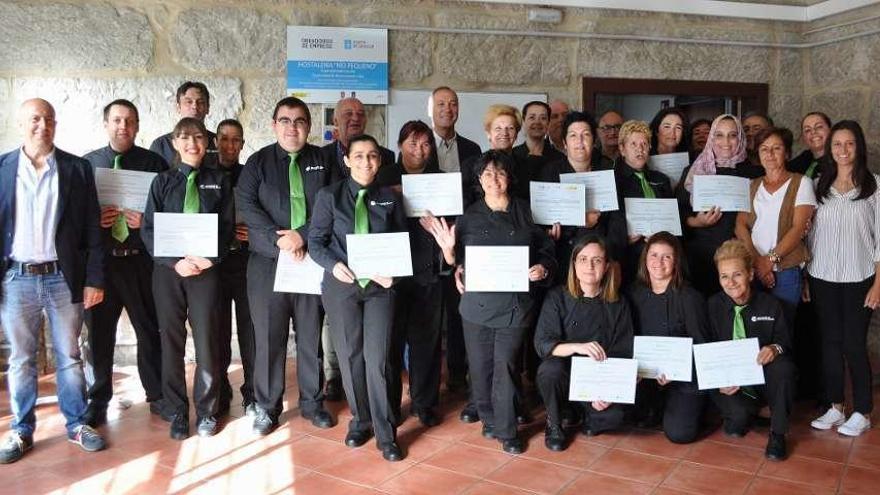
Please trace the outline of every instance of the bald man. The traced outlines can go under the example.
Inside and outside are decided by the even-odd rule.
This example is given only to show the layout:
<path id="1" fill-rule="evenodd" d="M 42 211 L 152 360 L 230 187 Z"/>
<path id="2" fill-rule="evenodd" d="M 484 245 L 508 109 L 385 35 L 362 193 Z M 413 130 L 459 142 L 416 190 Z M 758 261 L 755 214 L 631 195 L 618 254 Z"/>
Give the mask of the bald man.
<path id="1" fill-rule="evenodd" d="M 348 97 L 338 101 L 334 110 L 333 123 L 337 130 L 337 139 L 321 148 L 326 163 L 335 163 L 333 181 L 344 179 L 349 175 L 348 168 L 342 160 L 351 138 L 365 133 L 367 125 L 367 117 L 365 108 L 361 101 L 353 97 Z M 381 166 L 389 165 L 394 163 L 394 154 L 386 148 L 380 146 Z"/>
<path id="2" fill-rule="evenodd" d="M 18 461 L 33 445 L 33 436 L 36 424 L 35 409 L 37 394 L 37 350 L 44 312 L 50 329 L 57 370 L 57 393 L 60 409 L 65 419 L 68 440 L 89 452 L 104 449 L 104 439 L 83 420 L 87 409 L 85 381 L 78 343 L 85 311 L 103 301 L 103 255 L 99 207 L 92 168 L 87 161 L 56 148 L 54 144 L 56 124 L 54 107 L 45 100 L 32 99 L 24 102 L 18 111 L 18 123 L 23 136 L 23 146 L 0 156 L 0 264 L 4 275 L 0 295 L 0 322 L 11 348 L 7 378 L 12 412 L 10 431 L 0 446 L 0 464 Z"/>
<path id="3" fill-rule="evenodd" d="M 549 102 L 550 112 L 549 119 L 548 138 L 555 149 L 564 153 L 564 137 L 562 134 L 562 124 L 570 110 L 568 104 L 560 100 L 556 99 Z"/>
<path id="4" fill-rule="evenodd" d="M 620 155 L 618 139 L 620 129 L 625 120 L 617 111 L 608 111 L 601 116 L 598 123 L 599 136 L 602 154 L 601 161 L 603 169 L 614 169 Z"/>

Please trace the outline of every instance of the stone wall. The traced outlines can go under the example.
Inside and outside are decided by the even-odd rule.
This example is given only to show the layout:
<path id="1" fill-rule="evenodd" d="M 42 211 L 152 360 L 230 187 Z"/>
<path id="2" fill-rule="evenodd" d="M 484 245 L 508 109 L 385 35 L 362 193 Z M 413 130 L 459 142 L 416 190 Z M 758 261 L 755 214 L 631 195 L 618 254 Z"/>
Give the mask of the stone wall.
<path id="1" fill-rule="evenodd" d="M 390 26 L 391 86 L 401 89 L 424 89 L 444 84 L 461 90 L 539 92 L 580 105 L 581 76 L 663 78 L 770 83 L 770 112 L 780 124 L 796 128 L 805 109 L 826 110 L 833 118 L 856 117 L 866 125 L 875 157 L 880 149 L 880 84 L 871 63 L 880 60 L 880 38 L 876 35 L 799 50 L 786 45 L 823 42 L 876 27 L 877 21 L 834 27 L 839 24 L 876 15 L 880 7 L 874 6 L 809 24 L 598 9 L 565 8 L 563 23 L 554 27 L 526 21 L 527 6 L 438 0 L 371 0 L 356 2 L 337 0 L 38 0 L 20 1 L 0 0 L 4 21 L 0 43 L 0 149 L 8 149 L 20 142 L 14 117 L 21 100 L 37 95 L 52 101 L 59 113 L 58 146 L 80 154 L 105 144 L 99 109 L 113 98 L 130 98 L 141 110 L 141 146 L 169 130 L 175 122 L 174 89 L 186 79 L 204 80 L 213 94 L 208 126 L 234 116 L 245 124 L 246 155 L 273 140 L 268 125 L 274 102 L 284 95 L 285 27 L 290 24 L 340 26 Z M 384 140 L 384 107 L 370 107 L 370 131 Z M 312 111 L 317 118 L 323 113 L 317 104 Z"/>

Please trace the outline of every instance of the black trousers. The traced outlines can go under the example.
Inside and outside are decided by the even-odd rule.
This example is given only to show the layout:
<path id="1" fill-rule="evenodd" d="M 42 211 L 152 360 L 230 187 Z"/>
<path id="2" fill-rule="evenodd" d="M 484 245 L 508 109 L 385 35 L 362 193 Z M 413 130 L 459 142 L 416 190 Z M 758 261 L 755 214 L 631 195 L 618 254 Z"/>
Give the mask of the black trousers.
<path id="1" fill-rule="evenodd" d="M 409 347 L 408 373 L 411 402 L 411 410 L 417 410 L 436 407 L 439 402 L 439 397 L 441 366 L 441 349 L 439 320 L 441 289 L 440 281 L 422 286 L 411 278 L 407 278 L 398 283 L 395 288 L 396 296 L 392 348 L 389 358 L 389 390 L 391 406 L 399 420 L 402 395 L 402 382 L 401 377 L 405 348 Z"/>
<path id="2" fill-rule="evenodd" d="M 662 411 L 664 433 L 671 442 L 682 444 L 690 443 L 696 440 L 700 430 L 702 415 L 705 405 L 707 396 L 699 391 L 696 381 L 688 382 L 671 382 L 662 387 L 654 379 L 643 379 L 638 383 L 635 408 L 638 413 L 647 414 L 651 411 Z"/>
<path id="3" fill-rule="evenodd" d="M 736 394 L 730 396 L 722 394 L 716 390 L 712 391 L 711 396 L 713 401 L 719 409 L 726 425 L 738 430 L 747 430 L 764 402 L 769 406 L 771 415 L 771 431 L 780 434 L 787 434 L 789 426 L 789 419 L 796 389 L 796 367 L 791 356 L 782 355 L 776 357 L 774 361 L 764 366 L 765 385 L 749 387 L 758 398 L 752 398 L 747 396 L 741 388 Z"/>
<path id="4" fill-rule="evenodd" d="M 816 307 L 821 338 L 821 355 L 825 397 L 829 403 L 844 403 L 844 361 L 849 369 L 855 411 L 864 414 L 870 413 L 873 407 L 872 386 L 872 377 L 866 341 L 872 310 L 864 307 L 865 296 L 873 283 L 874 277 L 855 283 L 833 283 L 810 277 L 809 281 L 812 299 Z"/>
<path id="5" fill-rule="evenodd" d="M 446 362 L 448 378 L 464 379 L 468 372 L 468 363 L 464 341 L 462 321 L 459 311 L 459 307 L 461 294 L 457 290 L 453 274 L 441 277 L 441 284 L 443 292 L 443 309 L 445 318 L 446 340 Z"/>
<path id="6" fill-rule="evenodd" d="M 545 405 L 548 423 L 561 425 L 561 408 L 568 400 L 570 381 L 571 359 L 552 356 L 542 361 L 538 369 L 536 380 L 538 388 Z M 613 404 L 609 407 L 601 411 L 594 409 L 591 404 L 585 402 L 584 407 L 585 416 L 584 421 L 588 422 L 591 430 L 598 433 L 619 429 L 623 424 L 626 413 L 626 406 L 619 404 Z"/>
<path id="7" fill-rule="evenodd" d="M 493 426 L 496 439 L 514 439 L 517 434 L 516 409 L 517 381 L 519 370 L 520 351 L 527 331 L 526 327 L 500 328 L 491 328 L 463 320 L 463 328 L 471 381 L 471 398 L 478 410 L 480 418 L 484 424 Z"/>
<path id="8" fill-rule="evenodd" d="M 94 375 L 94 382 L 88 391 L 89 402 L 96 407 L 106 408 L 113 395 L 112 372 L 118 320 L 124 307 L 134 328 L 137 341 L 137 361 L 138 373 L 148 401 L 159 400 L 163 397 L 161 375 L 162 365 L 161 342 L 152 289 L 153 261 L 147 254 L 125 257 L 108 257 L 105 273 L 105 290 L 103 302 L 85 312 L 85 321 L 89 329 L 88 340 L 92 355 Z"/>
<path id="9" fill-rule="evenodd" d="M 218 330 L 218 363 L 219 395 L 220 401 L 228 403 L 232 397 L 232 391 L 227 372 L 232 356 L 231 344 L 232 332 L 232 305 L 234 301 L 238 342 L 242 365 L 244 381 L 240 388 L 243 402 L 250 403 L 254 401 L 253 384 L 253 375 L 255 351 L 254 346 L 254 331 L 248 299 L 247 280 L 248 252 L 244 250 L 230 253 L 219 266 L 221 285 L 220 318 Z"/>
<path id="10" fill-rule="evenodd" d="M 389 364 L 395 303 L 395 288 L 385 289 L 372 282 L 363 290 L 357 283 L 345 284 L 335 279 L 331 273 L 325 273 L 322 299 L 327 310 L 331 335 L 338 357 L 344 390 L 353 416 L 349 426 L 350 431 L 366 431 L 372 426 L 379 444 L 396 441 L 396 420 L 389 395 Z"/>
<path id="11" fill-rule="evenodd" d="M 292 318 L 295 333 L 297 381 L 300 395 L 298 402 L 301 412 L 310 413 L 322 408 L 323 400 L 320 353 L 323 312 L 320 296 L 308 294 L 278 293 L 273 291 L 275 268 L 275 260 L 252 253 L 248 265 L 248 293 L 255 338 L 254 381 L 254 395 L 256 403 L 276 419 L 282 411 L 282 400 L 285 389 L 285 372 L 290 324 Z"/>
<path id="12" fill-rule="evenodd" d="M 198 417 L 213 416 L 216 411 L 218 392 L 217 367 L 217 331 L 219 320 L 220 280 L 218 267 L 213 267 L 196 276 L 181 277 L 173 269 L 161 264 L 154 264 L 153 289 L 162 341 L 162 366 L 163 392 L 167 411 L 188 415 L 189 405 L 187 397 L 184 364 L 185 346 L 187 335 L 186 322 L 188 318 L 191 327 L 196 355 L 193 397 Z"/>

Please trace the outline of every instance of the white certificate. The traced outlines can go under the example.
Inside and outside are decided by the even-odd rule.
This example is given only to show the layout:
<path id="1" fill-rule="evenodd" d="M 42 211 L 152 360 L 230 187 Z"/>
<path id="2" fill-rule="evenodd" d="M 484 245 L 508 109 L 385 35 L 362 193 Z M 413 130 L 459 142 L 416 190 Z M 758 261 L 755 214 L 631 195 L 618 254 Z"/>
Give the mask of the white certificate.
<path id="1" fill-rule="evenodd" d="M 586 402 L 599 401 L 614 403 L 635 404 L 638 363 L 633 359 L 608 358 L 600 362 L 588 357 L 574 356 L 572 360 L 570 385 L 569 390 L 569 400 Z"/>
<path id="2" fill-rule="evenodd" d="M 529 268 L 529 246 L 465 246 L 465 279 L 466 291 L 473 292 L 528 292 L 529 286 L 528 274 Z"/>
<path id="3" fill-rule="evenodd" d="M 607 170 L 603 171 L 570 173 L 560 174 L 560 182 L 565 183 L 579 183 L 584 184 L 587 198 L 587 209 L 593 209 L 601 211 L 614 211 L 619 209 L 618 199 L 615 179 L 613 170 Z"/>
<path id="4" fill-rule="evenodd" d="M 152 182 L 157 174 L 153 173 L 128 170 L 103 168 L 95 168 L 95 180 L 99 203 L 103 206 L 113 205 L 119 207 L 140 212 L 144 212 Z"/>
<path id="5" fill-rule="evenodd" d="M 206 257 L 218 257 L 218 238 L 219 223 L 218 214 L 209 213 L 186 214 L 182 213 L 154 213 L 154 257 L 183 257 L 188 255 Z"/>
<path id="6" fill-rule="evenodd" d="M 644 378 L 655 379 L 661 375 L 665 376 L 667 380 L 674 381 L 690 382 L 692 378 L 692 338 L 676 337 L 634 336 L 633 359 L 638 360 L 638 372 L 640 377 Z"/>
<path id="7" fill-rule="evenodd" d="M 699 390 L 714 389 L 735 386 L 760 385 L 765 383 L 763 367 L 756 362 L 759 351 L 758 339 L 754 338 L 693 345 L 693 352 L 698 380 Z"/>
<path id="8" fill-rule="evenodd" d="M 402 193 L 407 217 L 421 217 L 429 210 L 434 216 L 455 215 L 461 215 L 463 211 L 462 181 L 460 172 L 453 173 L 407 174 L 401 176 Z"/>
<path id="9" fill-rule="evenodd" d="M 539 182 L 531 181 L 530 186 L 530 203 L 534 223 L 540 225 L 552 225 L 557 222 L 562 225 L 573 226 L 586 226 L 586 203 L 585 188 L 583 184 L 563 183 Z"/>
<path id="10" fill-rule="evenodd" d="M 723 175 L 695 175 L 693 179 L 693 191 L 692 200 L 693 210 L 697 212 L 709 210 L 715 207 L 720 207 L 721 211 L 750 211 L 750 180 L 742 177 Z"/>
<path id="11" fill-rule="evenodd" d="M 678 236 L 682 236 L 682 231 L 677 200 L 673 199 L 624 198 L 626 213 L 627 230 L 630 235 L 640 235 L 649 236 L 657 232 L 666 231 Z"/>
<path id="12" fill-rule="evenodd" d="M 348 234 L 346 238 L 348 258 L 348 266 L 358 278 L 369 278 L 373 276 L 396 277 L 411 276 L 413 273 L 409 235 L 408 231 L 397 233 L 369 234 Z"/>
<path id="13" fill-rule="evenodd" d="M 273 292 L 312 294 L 321 295 L 321 285 L 325 270 L 319 265 L 307 254 L 304 259 L 297 261 L 287 252 L 280 252 L 276 268 Z"/>
<path id="14" fill-rule="evenodd" d="M 670 179 L 672 188 L 675 188 L 685 168 L 687 168 L 690 162 L 689 152 L 678 152 L 659 155 L 654 155 L 650 156 L 648 164 L 649 169 L 658 171 L 664 174 Z"/>

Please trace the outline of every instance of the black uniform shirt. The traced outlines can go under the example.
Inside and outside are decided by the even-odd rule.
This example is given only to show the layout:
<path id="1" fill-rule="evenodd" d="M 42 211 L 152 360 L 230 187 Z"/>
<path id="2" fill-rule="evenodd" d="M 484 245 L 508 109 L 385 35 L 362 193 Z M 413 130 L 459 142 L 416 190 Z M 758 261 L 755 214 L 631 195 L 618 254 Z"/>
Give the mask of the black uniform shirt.
<path id="1" fill-rule="evenodd" d="M 350 172 L 343 159 L 345 150 L 341 143 L 337 139 L 320 148 L 325 163 L 331 165 L 331 183 L 350 177 Z M 394 156 L 393 152 L 385 147 L 379 146 L 380 160 L 380 170 L 386 166 L 394 165 Z"/>
<path id="2" fill-rule="evenodd" d="M 573 297 L 564 286 L 557 286 L 548 293 L 541 310 L 535 332 L 534 343 L 538 355 L 543 359 L 550 357 L 554 348 L 562 343 L 585 343 L 595 341 L 601 345 L 608 357 L 631 358 L 634 332 L 629 304 L 622 297 L 616 302 L 605 302 L 601 298 Z"/>
<path id="3" fill-rule="evenodd" d="M 812 179 L 818 178 L 821 167 L 821 158 L 818 159 L 814 157 L 811 150 L 807 149 L 786 164 L 786 170 L 804 175 L 814 161 L 818 161 L 817 166 L 813 169 L 812 174 L 809 178 Z"/>
<path id="4" fill-rule="evenodd" d="M 236 199 L 239 210 L 249 230 L 249 247 L 252 252 L 273 259 L 277 258 L 279 250 L 276 244 L 279 237 L 275 231 L 290 229 L 290 215 L 289 154 L 277 142 L 262 148 L 249 157 L 239 179 Z M 297 163 L 303 178 L 303 185 L 306 201 L 306 223 L 296 230 L 308 246 L 310 220 L 314 211 L 315 198 L 319 190 L 330 183 L 332 174 L 331 163 L 326 162 L 320 148 L 307 143 L 299 152 Z"/>
<path id="5" fill-rule="evenodd" d="M 469 207 L 456 223 L 456 263 L 465 264 L 465 246 L 529 246 L 529 265 L 542 264 L 548 271 L 548 277 L 543 283 L 550 283 L 557 267 L 554 255 L 554 244 L 545 231 L 533 223 L 528 202 L 518 198 L 510 198 L 507 211 L 492 211 L 483 199 Z M 494 328 L 505 328 L 527 326 L 533 315 L 533 297 L 528 293 L 512 293 L 466 292 L 462 295 L 459 309 L 462 317 L 474 323 Z"/>
<path id="6" fill-rule="evenodd" d="M 761 291 L 753 291 L 751 299 L 742 313 L 747 338 L 758 338 L 760 347 L 775 344 L 781 345 L 784 352 L 790 352 L 792 348 L 792 341 L 791 334 L 784 317 L 781 303 L 771 295 Z M 733 332 L 734 310 L 735 302 L 722 291 L 708 299 L 708 312 L 710 323 L 709 341 L 719 341 L 732 340 Z"/>
<path id="7" fill-rule="evenodd" d="M 141 147 L 135 146 L 122 154 L 120 165 L 122 169 L 143 172 L 159 173 L 168 170 L 169 166 L 163 158 L 157 154 Z M 105 248 L 105 254 L 110 254 L 112 249 L 135 249 L 144 250 L 145 247 L 140 235 L 140 229 L 129 228 L 129 235 L 124 242 L 120 242 L 111 235 L 112 227 L 102 229 L 102 236 Z M 89 161 L 93 168 L 106 168 L 113 169 L 115 158 L 118 153 L 109 146 L 87 153 L 83 158 Z"/>
<path id="8" fill-rule="evenodd" d="M 234 235 L 234 216 L 233 193 L 230 179 L 220 171 L 202 166 L 196 178 L 199 191 L 200 213 L 218 213 L 218 258 L 210 258 L 215 266 L 222 260 Z M 171 213 L 182 213 L 188 175 L 192 168 L 188 165 L 179 163 L 178 168 L 166 171 L 156 177 L 152 184 L 141 231 L 143 241 L 151 255 L 155 253 L 154 240 L 154 213 L 166 212 Z M 180 258 L 154 258 L 155 261 L 172 268 Z"/>
<path id="9" fill-rule="evenodd" d="M 313 260 L 330 273 L 338 261 L 348 264 L 346 235 L 354 233 L 354 216 L 355 204 L 358 191 L 364 187 L 350 177 L 323 188 L 317 194 L 309 232 L 309 251 Z M 367 187 L 367 192 L 364 198 L 368 211 L 370 233 L 407 232 L 406 218 L 401 196 L 388 187 L 380 187 L 375 181 Z"/>
<path id="10" fill-rule="evenodd" d="M 157 138 L 153 141 L 150 147 L 150 151 L 159 154 L 169 165 L 176 166 L 176 159 L 177 153 L 172 144 L 173 138 L 173 133 L 168 133 Z M 217 152 L 215 140 L 216 134 L 208 130 L 207 143 L 207 153 L 203 160 L 203 165 L 214 165 L 217 161 Z"/>
<path id="11" fill-rule="evenodd" d="M 640 283 L 632 285 L 629 293 L 630 301 L 633 308 L 633 318 L 636 334 L 644 336 L 675 337 L 692 337 L 694 344 L 706 343 L 708 330 L 708 318 L 706 312 L 705 301 L 701 294 L 691 287 L 687 286 L 677 289 L 668 288 L 663 294 L 656 294 L 649 288 Z"/>

